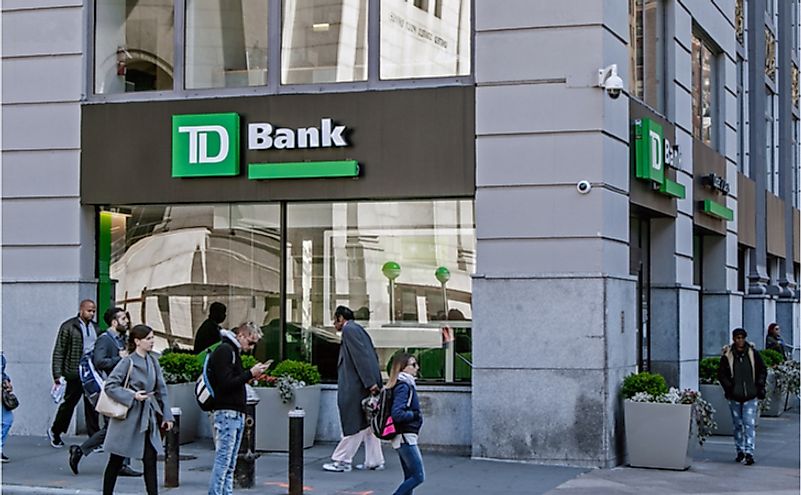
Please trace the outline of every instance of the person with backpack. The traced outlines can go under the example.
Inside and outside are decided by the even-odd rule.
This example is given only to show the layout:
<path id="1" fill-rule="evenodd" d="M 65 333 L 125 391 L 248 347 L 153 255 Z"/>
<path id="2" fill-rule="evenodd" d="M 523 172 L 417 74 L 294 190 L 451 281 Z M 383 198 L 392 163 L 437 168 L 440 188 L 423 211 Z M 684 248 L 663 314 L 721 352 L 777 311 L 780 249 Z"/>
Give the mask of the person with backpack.
<path id="1" fill-rule="evenodd" d="M 391 440 L 392 446 L 398 453 L 405 479 L 393 494 L 400 495 L 412 494 L 414 489 L 424 482 L 425 477 L 423 461 L 418 445 L 418 434 L 423 423 L 415 380 L 419 367 L 415 357 L 406 353 L 402 353 L 395 356 L 392 363 L 390 375 L 386 388 L 392 390 L 392 399 L 391 416 L 396 434 Z"/>

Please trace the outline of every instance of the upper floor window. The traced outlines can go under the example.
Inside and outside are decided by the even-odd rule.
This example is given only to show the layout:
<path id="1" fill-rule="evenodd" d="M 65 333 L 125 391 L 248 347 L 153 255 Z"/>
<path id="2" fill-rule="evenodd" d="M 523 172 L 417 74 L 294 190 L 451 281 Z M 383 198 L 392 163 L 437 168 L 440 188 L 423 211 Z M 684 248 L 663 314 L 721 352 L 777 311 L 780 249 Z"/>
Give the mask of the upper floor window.
<path id="1" fill-rule="evenodd" d="M 630 77 L 629 85 L 633 95 L 658 111 L 664 111 L 664 20 L 662 0 L 629 0 L 630 56 Z"/>
<path id="2" fill-rule="evenodd" d="M 693 34 L 692 41 L 692 98 L 693 120 L 693 134 L 695 138 L 700 140 L 711 147 L 715 147 L 717 143 L 717 54 L 710 45 L 698 35 Z"/>
<path id="3" fill-rule="evenodd" d="M 766 174 L 767 172 L 766 183 L 768 191 L 778 194 L 779 190 L 779 169 L 776 157 L 776 136 L 775 127 L 776 123 L 775 114 L 775 100 L 774 93 L 766 87 L 765 122 Z"/>
<path id="4" fill-rule="evenodd" d="M 737 59 L 737 123 L 738 145 L 737 160 L 739 172 L 749 176 L 749 169 L 747 160 L 748 152 L 747 142 L 748 136 L 747 125 L 748 105 L 745 90 L 746 81 L 747 81 L 745 70 L 745 63 L 744 59 L 738 56 Z"/>

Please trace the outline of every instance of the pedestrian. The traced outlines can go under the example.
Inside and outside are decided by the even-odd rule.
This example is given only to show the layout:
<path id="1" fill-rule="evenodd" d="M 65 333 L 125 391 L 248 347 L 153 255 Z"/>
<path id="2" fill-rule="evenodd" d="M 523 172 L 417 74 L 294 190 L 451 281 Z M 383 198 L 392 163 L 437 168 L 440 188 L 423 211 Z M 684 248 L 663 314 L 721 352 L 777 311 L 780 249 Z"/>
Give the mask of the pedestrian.
<path id="1" fill-rule="evenodd" d="M 112 495 L 121 468 L 126 457 L 141 459 L 143 463 L 145 488 L 148 495 L 158 494 L 157 467 L 157 454 L 163 453 L 159 429 L 170 430 L 174 425 L 164 378 L 157 357 L 152 352 L 155 339 L 153 330 L 149 326 L 140 324 L 133 327 L 129 332 L 127 349 L 128 355 L 120 360 L 105 382 L 104 389 L 109 398 L 129 406 L 128 413 L 124 419 L 110 418 L 104 445 L 104 450 L 110 454 L 103 478 L 103 495 Z"/>
<path id="2" fill-rule="evenodd" d="M 419 369 L 419 365 L 415 357 L 406 353 L 402 353 L 395 356 L 392 363 L 389 380 L 386 387 L 393 389 L 391 413 L 392 420 L 398 434 L 391 440 L 392 446 L 398 453 L 405 479 L 393 494 L 400 495 L 412 494 L 414 489 L 424 482 L 425 476 L 422 457 L 418 445 L 418 435 L 423 422 L 415 381 Z"/>
<path id="3" fill-rule="evenodd" d="M 98 335 L 94 320 L 96 309 L 95 303 L 88 298 L 80 302 L 78 315 L 63 322 L 60 327 L 52 354 L 52 376 L 57 385 L 62 378 L 66 381 L 66 388 L 63 400 L 58 409 L 52 425 L 47 432 L 52 447 L 57 448 L 63 447 L 64 443 L 61 437 L 68 429 L 75 408 L 82 397 L 84 401 L 84 411 L 87 429 L 89 436 L 94 435 L 99 429 L 98 417 L 90 400 L 83 394 L 83 387 L 79 373 L 79 365 L 82 356 L 92 351 Z"/>
<path id="4" fill-rule="evenodd" d="M 0 403 L 2 410 L 2 436 L 0 440 L 0 455 L 3 463 L 9 462 L 10 460 L 5 453 L 5 445 L 8 434 L 13 422 L 14 417 L 12 411 L 7 409 L 2 400 Z M 0 353 L 0 362 L 2 366 L 2 387 L 4 392 L 13 392 L 13 386 L 10 378 L 6 373 L 6 359 L 4 354 Z"/>
<path id="5" fill-rule="evenodd" d="M 323 465 L 323 470 L 335 472 L 349 472 L 352 468 L 352 460 L 363 441 L 365 445 L 365 462 L 355 467 L 359 469 L 380 470 L 384 468 L 384 459 L 380 442 L 371 431 L 362 407 L 362 400 L 373 394 L 379 393 L 382 382 L 377 355 L 370 337 L 363 327 L 354 321 L 354 313 L 346 306 L 337 306 L 334 316 L 334 325 L 337 331 L 341 333 L 341 342 L 338 363 L 338 379 L 337 402 L 343 436 L 331 456 L 332 462 Z"/>
<path id="6" fill-rule="evenodd" d="M 765 365 L 754 345 L 746 340 L 747 332 L 742 328 L 737 328 L 732 331 L 733 344 L 724 346 L 718 370 L 718 379 L 728 400 L 734 428 L 734 437 L 737 454 L 735 461 L 740 463 L 744 460 L 746 465 L 754 465 L 755 437 L 755 425 L 758 403 L 758 399 L 764 399 L 767 373 Z"/>
<path id="7" fill-rule="evenodd" d="M 261 376 L 271 363 L 258 363 L 248 370 L 243 370 L 241 356 L 241 352 L 252 352 L 262 335 L 261 329 L 252 321 L 240 325 L 232 331 L 222 330 L 221 344 L 212 352 L 208 360 L 207 373 L 210 388 L 214 391 L 213 406 L 215 456 L 208 491 L 209 495 L 231 495 L 233 491 L 233 476 L 236 464 L 237 455 L 244 431 L 246 408 L 246 383 Z"/>
<path id="8" fill-rule="evenodd" d="M 767 329 L 765 348 L 768 349 L 774 350 L 780 353 L 785 360 L 788 358 L 787 349 L 781 334 L 781 329 L 778 323 L 774 322 L 769 325 Z"/>
<path id="9" fill-rule="evenodd" d="M 209 308 L 209 316 L 198 328 L 195 335 L 194 348 L 194 353 L 198 354 L 207 349 L 211 346 L 219 342 L 221 337 L 220 332 L 222 328 L 221 324 L 225 321 L 227 308 L 223 303 L 217 302 L 213 302 Z"/>
<path id="10" fill-rule="evenodd" d="M 107 330 L 96 339 L 92 361 L 95 368 L 101 378 L 106 379 L 121 359 L 127 356 L 125 339 L 129 324 L 128 314 L 121 308 L 116 307 L 107 309 L 103 317 L 105 322 L 108 326 Z M 80 445 L 71 445 L 69 449 L 69 457 L 68 461 L 70 468 L 76 476 L 79 472 L 78 468 L 81 458 L 101 449 L 107 434 L 108 418 L 101 418 L 103 425 L 101 429 Z M 119 472 L 119 476 L 141 476 L 142 472 L 130 468 L 130 459 L 126 458 Z"/>

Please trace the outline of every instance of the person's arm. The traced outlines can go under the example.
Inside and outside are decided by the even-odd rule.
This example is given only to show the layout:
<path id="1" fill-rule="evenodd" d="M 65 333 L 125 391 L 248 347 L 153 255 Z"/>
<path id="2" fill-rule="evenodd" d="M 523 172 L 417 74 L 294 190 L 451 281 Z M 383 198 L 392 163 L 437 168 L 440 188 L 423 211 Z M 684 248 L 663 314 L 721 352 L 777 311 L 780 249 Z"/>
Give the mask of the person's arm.
<path id="1" fill-rule="evenodd" d="M 764 399 L 766 396 L 766 389 L 767 369 L 765 364 L 761 357 L 760 353 L 754 347 L 753 351 L 755 372 L 755 383 L 757 390 L 757 395 L 759 399 Z"/>
<path id="2" fill-rule="evenodd" d="M 170 403 L 168 395 L 168 391 L 158 359 L 152 358 L 152 360 L 155 364 L 156 376 L 155 398 L 161 407 L 163 415 L 162 421 L 172 423 L 174 420 L 171 410 Z"/>
<path id="3" fill-rule="evenodd" d="M 721 357 L 717 373 L 717 377 L 720 384 L 724 390 L 725 395 L 727 398 L 730 396 L 733 385 L 732 380 L 730 373 L 728 360 L 725 354 L 721 356 Z"/>
<path id="4" fill-rule="evenodd" d="M 108 396 L 116 401 L 131 407 L 136 399 L 134 391 L 124 386 L 129 370 L 133 371 L 131 368 L 132 358 L 126 358 L 121 360 L 114 368 L 105 382 L 104 386 L 104 390 Z"/>
<path id="5" fill-rule="evenodd" d="M 393 392 L 393 401 L 391 409 L 391 414 L 394 423 L 403 424 L 411 422 L 415 419 L 416 415 L 414 411 L 407 408 L 410 396 L 413 393 L 410 385 L 399 381 L 395 386 Z"/>
<path id="6" fill-rule="evenodd" d="M 211 385 L 213 390 L 216 392 L 220 390 L 235 390 L 241 387 L 255 376 L 251 370 L 243 370 L 236 365 L 234 351 L 230 346 L 223 344 L 213 351 L 209 359 L 209 368 L 211 368 L 213 377 Z"/>
<path id="7" fill-rule="evenodd" d="M 69 321 L 61 325 L 58 332 L 52 355 L 52 375 L 55 383 L 56 383 L 63 374 L 64 356 L 70 342 L 70 326 Z"/>
<path id="8" fill-rule="evenodd" d="M 375 350 L 362 339 L 354 335 L 352 329 L 345 329 L 342 334 L 342 341 L 341 345 L 345 346 L 353 361 L 357 373 L 364 388 L 369 390 L 375 387 L 380 388 L 381 384 L 376 382 L 376 377 L 380 375 Z"/>
<path id="9" fill-rule="evenodd" d="M 101 336 L 96 340 L 93 358 L 93 363 L 96 369 L 106 373 L 110 373 L 121 359 L 118 348 L 111 335 Z"/>

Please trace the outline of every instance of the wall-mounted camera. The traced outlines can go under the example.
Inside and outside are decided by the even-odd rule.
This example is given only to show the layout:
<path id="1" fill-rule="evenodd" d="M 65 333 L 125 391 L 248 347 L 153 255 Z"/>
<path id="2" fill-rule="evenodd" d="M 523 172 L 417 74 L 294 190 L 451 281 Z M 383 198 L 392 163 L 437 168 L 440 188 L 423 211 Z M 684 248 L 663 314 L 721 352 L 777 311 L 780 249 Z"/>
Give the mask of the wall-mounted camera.
<path id="1" fill-rule="evenodd" d="M 598 86 L 604 88 L 611 99 L 617 99 L 621 94 L 624 88 L 623 80 L 617 74 L 617 64 L 613 64 L 598 71 Z"/>
<path id="2" fill-rule="evenodd" d="M 577 191 L 581 194 L 587 194 L 591 191 L 592 187 L 592 185 L 589 181 L 585 180 L 582 180 L 577 183 L 576 187 Z"/>

